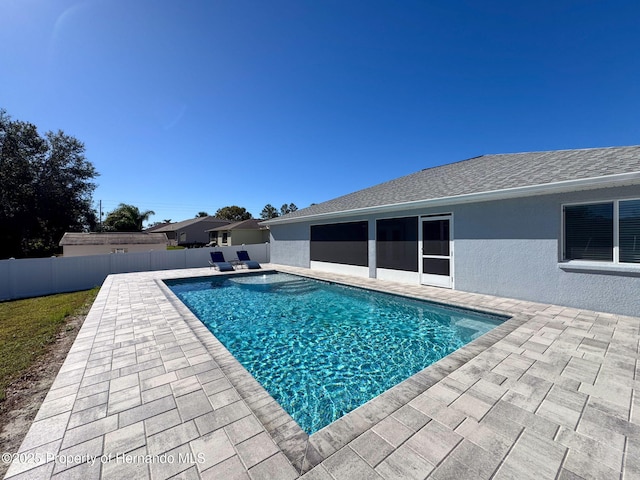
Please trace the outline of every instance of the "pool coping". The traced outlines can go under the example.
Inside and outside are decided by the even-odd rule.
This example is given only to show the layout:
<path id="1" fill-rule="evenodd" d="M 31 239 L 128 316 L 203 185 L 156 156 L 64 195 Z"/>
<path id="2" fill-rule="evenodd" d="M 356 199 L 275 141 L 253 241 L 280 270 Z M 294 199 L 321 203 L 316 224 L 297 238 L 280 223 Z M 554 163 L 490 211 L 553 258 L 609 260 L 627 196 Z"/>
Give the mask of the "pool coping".
<path id="1" fill-rule="evenodd" d="M 76 340 L 5 478 L 60 478 L 67 475 L 100 478 L 131 475 L 135 478 L 214 477 L 335 479 L 344 478 L 451 478 L 502 478 L 534 476 L 540 478 L 640 475 L 640 448 L 639 399 L 635 394 L 640 318 L 435 288 L 340 275 L 278 265 L 264 265 L 265 271 L 274 270 L 513 317 L 487 333 L 309 437 L 161 281 L 217 274 L 205 268 L 111 275 L 106 280 Z M 188 454 L 186 463 L 131 465 L 108 458 L 106 462 L 83 462 L 61 465 L 57 456 L 69 453 L 107 455 L 121 451 L 129 455 Z M 206 455 L 203 462 L 193 461 L 196 454 Z"/>
<path id="2" fill-rule="evenodd" d="M 290 415 L 242 365 L 213 334 L 209 335 L 201 331 L 202 322 L 182 302 L 161 279 L 156 281 L 159 287 L 172 302 L 204 344 L 208 345 L 214 359 L 231 381 L 241 397 L 247 404 L 300 475 L 307 472 L 376 424 L 397 411 L 451 373 L 503 338 L 529 319 L 524 314 L 514 315 L 496 308 L 473 308 L 460 304 L 446 304 L 426 296 L 422 298 L 402 292 L 392 292 L 377 285 L 363 285 L 359 282 L 341 281 L 332 275 L 310 270 L 295 270 L 279 267 L 275 269 L 264 270 L 263 273 L 284 272 L 307 278 L 330 282 L 382 293 L 398 295 L 405 298 L 422 300 L 436 305 L 447 306 L 503 317 L 504 322 L 450 354 L 399 383 L 309 436 Z M 256 271 L 242 271 L 236 273 L 252 275 Z"/>

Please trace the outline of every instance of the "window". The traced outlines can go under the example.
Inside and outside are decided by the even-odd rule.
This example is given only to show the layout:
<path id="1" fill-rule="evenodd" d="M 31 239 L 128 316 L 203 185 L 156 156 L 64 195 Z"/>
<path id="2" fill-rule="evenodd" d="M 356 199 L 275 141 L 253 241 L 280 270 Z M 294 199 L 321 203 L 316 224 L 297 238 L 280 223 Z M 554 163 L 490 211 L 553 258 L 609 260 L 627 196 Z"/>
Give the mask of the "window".
<path id="1" fill-rule="evenodd" d="M 640 263 L 640 200 L 633 200 L 631 201 L 620 201 L 619 206 L 619 261 L 622 263 Z"/>
<path id="2" fill-rule="evenodd" d="M 640 263 L 640 200 L 627 200 L 602 203 L 564 206 L 564 260 L 581 260 L 604 261 L 616 263 Z"/>
<path id="3" fill-rule="evenodd" d="M 313 261 L 318 261 L 360 266 L 368 266 L 368 222 L 364 221 L 344 223 L 311 226 L 310 259 Z"/>
<path id="4" fill-rule="evenodd" d="M 404 218 L 397 218 L 377 220 L 376 229 L 376 245 L 377 267 L 397 270 L 418 272 L 418 217 L 406 217 Z"/>
<path id="5" fill-rule="evenodd" d="M 579 259 L 588 260 L 613 261 L 613 203 L 565 206 L 564 214 L 565 218 L 565 260 L 575 260 Z"/>

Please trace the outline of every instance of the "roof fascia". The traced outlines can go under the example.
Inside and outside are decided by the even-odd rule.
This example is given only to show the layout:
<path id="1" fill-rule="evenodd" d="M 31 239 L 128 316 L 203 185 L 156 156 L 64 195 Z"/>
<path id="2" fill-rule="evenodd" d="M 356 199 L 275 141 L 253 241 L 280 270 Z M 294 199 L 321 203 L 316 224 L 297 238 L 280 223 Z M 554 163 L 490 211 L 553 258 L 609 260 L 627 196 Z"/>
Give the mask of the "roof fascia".
<path id="1" fill-rule="evenodd" d="M 580 190 L 587 190 L 636 184 L 640 183 L 640 172 L 635 172 L 572 180 L 482 192 L 430 199 L 368 207 L 296 217 L 290 219 L 280 218 L 271 219 L 260 223 L 268 226 L 342 217 L 365 214 L 385 213 L 398 210 L 445 206 L 498 200 L 568 192 Z"/>

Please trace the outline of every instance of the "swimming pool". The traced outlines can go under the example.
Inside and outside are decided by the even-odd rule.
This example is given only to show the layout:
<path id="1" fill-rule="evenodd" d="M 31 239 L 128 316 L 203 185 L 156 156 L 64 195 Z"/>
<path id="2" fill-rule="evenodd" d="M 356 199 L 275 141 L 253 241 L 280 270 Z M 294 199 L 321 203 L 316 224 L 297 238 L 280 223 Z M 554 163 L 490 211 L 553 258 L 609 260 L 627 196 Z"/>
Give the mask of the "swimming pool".
<path id="1" fill-rule="evenodd" d="M 296 421 L 305 432 L 311 434 L 502 323 L 505 318 L 357 288 L 281 273 L 264 273 L 206 277 L 184 280 L 166 280 L 168 286 L 227 348 L 231 353 Z"/>

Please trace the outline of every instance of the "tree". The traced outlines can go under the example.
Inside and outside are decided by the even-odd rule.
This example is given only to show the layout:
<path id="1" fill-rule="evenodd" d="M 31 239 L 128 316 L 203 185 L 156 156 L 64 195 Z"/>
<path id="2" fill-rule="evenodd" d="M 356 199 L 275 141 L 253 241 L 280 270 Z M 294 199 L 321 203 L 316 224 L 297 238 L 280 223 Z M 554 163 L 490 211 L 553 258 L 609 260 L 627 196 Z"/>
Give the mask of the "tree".
<path id="1" fill-rule="evenodd" d="M 108 214 L 104 222 L 103 226 L 106 231 L 129 232 L 142 231 L 143 226 L 143 222 L 147 221 L 151 215 L 155 215 L 155 211 L 149 210 L 142 212 L 136 207 L 132 205 L 121 203 L 117 208 Z"/>
<path id="2" fill-rule="evenodd" d="M 294 212 L 298 210 L 297 206 L 293 203 L 288 204 L 290 205 L 284 204 L 282 205 L 280 209 L 280 215 L 286 215 L 286 214 Z"/>
<path id="3" fill-rule="evenodd" d="M 268 219 L 275 218 L 279 216 L 279 214 L 277 210 L 273 205 L 269 204 L 266 204 L 261 213 L 261 218 L 264 219 Z"/>
<path id="4" fill-rule="evenodd" d="M 208 213 L 204 211 L 199 211 L 201 212 L 198 212 L 195 218 L 200 218 L 209 216 L 209 214 Z"/>
<path id="5" fill-rule="evenodd" d="M 66 231 L 87 231 L 96 227 L 97 217 L 92 205 L 92 195 L 96 185 L 92 181 L 98 174 L 92 164 L 85 159 L 83 143 L 61 131 L 56 133 L 48 132 L 43 136 L 38 133 L 36 126 L 30 123 L 11 119 L 4 109 L 0 109 L 0 239 L 0 258 L 46 256 L 59 252 L 58 243 Z"/>
<path id="6" fill-rule="evenodd" d="M 252 217 L 251 213 L 246 210 L 245 208 L 233 205 L 235 206 L 228 206 L 218 209 L 216 213 L 215 212 L 215 217 L 231 221 L 241 221 L 251 219 Z"/>

